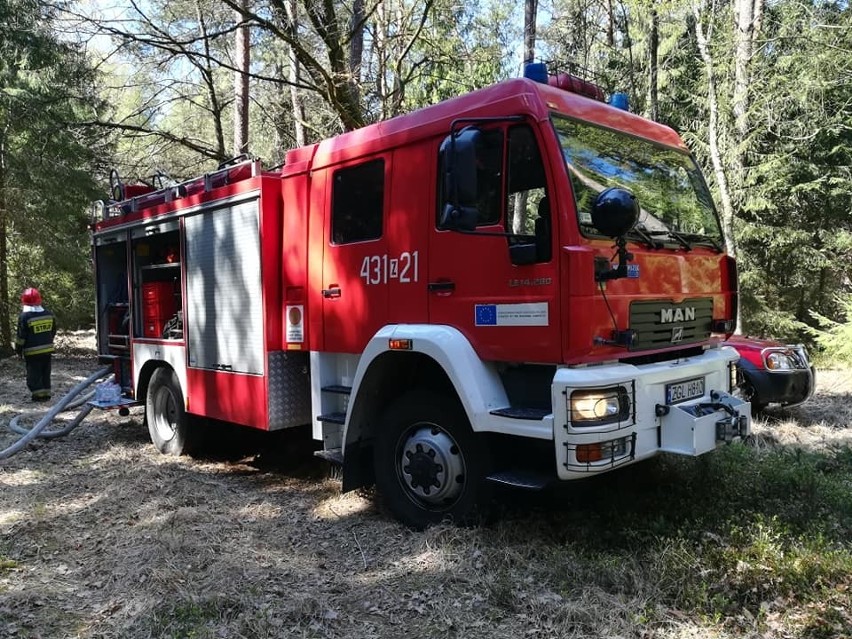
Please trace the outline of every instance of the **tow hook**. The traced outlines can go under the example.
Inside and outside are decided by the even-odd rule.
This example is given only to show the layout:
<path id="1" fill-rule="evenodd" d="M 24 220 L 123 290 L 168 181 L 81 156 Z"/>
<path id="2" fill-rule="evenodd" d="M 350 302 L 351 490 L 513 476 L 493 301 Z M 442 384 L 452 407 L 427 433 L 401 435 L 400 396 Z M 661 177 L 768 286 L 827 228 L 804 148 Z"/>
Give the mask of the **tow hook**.
<path id="1" fill-rule="evenodd" d="M 736 416 L 727 417 L 716 422 L 716 441 L 723 441 L 728 445 L 736 438 L 744 438 L 748 433 L 748 418 L 745 416 L 738 415 Z"/>
<path id="2" fill-rule="evenodd" d="M 716 440 L 725 442 L 727 444 L 731 443 L 734 439 L 744 437 L 748 435 L 748 420 L 747 416 L 740 415 L 734 408 L 722 402 L 716 401 L 708 403 L 702 403 L 697 406 L 702 409 L 710 409 L 714 411 L 723 411 L 729 414 L 728 416 L 716 422 Z"/>

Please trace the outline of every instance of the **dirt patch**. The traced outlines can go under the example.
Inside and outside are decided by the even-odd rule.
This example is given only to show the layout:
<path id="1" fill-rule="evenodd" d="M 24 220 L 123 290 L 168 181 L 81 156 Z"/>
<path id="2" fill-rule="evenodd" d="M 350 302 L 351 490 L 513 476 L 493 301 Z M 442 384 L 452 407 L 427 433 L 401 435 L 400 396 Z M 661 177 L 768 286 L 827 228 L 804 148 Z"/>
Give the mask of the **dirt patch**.
<path id="1" fill-rule="evenodd" d="M 226 430 L 202 458 L 167 458 L 154 451 L 138 408 L 127 418 L 112 412 L 94 412 L 80 428 L 60 440 L 39 441 L 0 467 L 0 637 L 500 637 L 639 637 L 724 637 L 711 622 L 690 619 L 676 610 L 657 609 L 655 584 L 631 583 L 632 568 L 615 566 L 607 580 L 587 580 L 576 543 L 557 534 L 559 521 L 539 505 L 512 504 L 508 516 L 495 527 L 480 529 L 433 528 L 424 533 L 411 533 L 383 512 L 370 493 L 341 495 L 339 482 L 327 478 L 325 467 L 313 458 L 307 431 L 268 436 L 255 432 L 246 442 Z M 770 412 L 755 425 L 756 446 L 795 445 L 816 448 L 850 443 L 852 372 L 822 373 L 817 397 L 801 408 Z M 90 332 L 63 335 L 54 365 L 55 399 L 96 369 Z M 18 360 L 0 360 L 0 427 L 19 412 L 35 418 Z M 0 431 L 0 449 L 18 439 L 3 427 Z M 557 566 L 562 578 L 550 578 Z"/>

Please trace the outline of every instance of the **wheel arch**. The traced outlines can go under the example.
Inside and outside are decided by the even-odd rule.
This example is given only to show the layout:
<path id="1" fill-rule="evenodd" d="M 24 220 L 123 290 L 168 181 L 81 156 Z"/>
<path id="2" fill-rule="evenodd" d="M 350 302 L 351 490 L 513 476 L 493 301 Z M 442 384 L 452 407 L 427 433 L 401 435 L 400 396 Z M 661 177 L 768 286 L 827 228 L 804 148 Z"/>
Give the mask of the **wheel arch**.
<path id="1" fill-rule="evenodd" d="M 416 388 L 424 388 L 454 397 L 466 414 L 474 431 L 486 430 L 486 421 L 489 410 L 506 404 L 505 390 L 496 371 L 480 360 L 467 339 L 456 329 L 446 326 L 398 325 L 383 328 L 369 343 L 359 364 L 352 390 L 352 404 L 343 435 L 343 490 L 348 491 L 374 483 L 372 463 L 372 448 L 381 414 L 392 401 L 407 391 Z M 388 342 L 392 340 L 409 339 L 411 350 L 391 350 Z"/>
<path id="2" fill-rule="evenodd" d="M 163 366 L 168 367 L 174 372 L 183 395 L 185 409 L 188 403 L 189 397 L 185 348 L 181 345 L 142 343 L 133 343 L 132 354 L 135 396 L 137 400 L 144 401 L 147 393 L 151 378 L 155 369 Z"/>

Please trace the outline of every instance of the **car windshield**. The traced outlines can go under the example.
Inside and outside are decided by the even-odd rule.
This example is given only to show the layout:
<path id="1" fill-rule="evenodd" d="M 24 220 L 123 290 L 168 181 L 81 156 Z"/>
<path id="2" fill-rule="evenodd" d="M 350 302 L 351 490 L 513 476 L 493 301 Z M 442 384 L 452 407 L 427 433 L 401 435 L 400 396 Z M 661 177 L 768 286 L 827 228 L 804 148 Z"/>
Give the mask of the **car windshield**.
<path id="1" fill-rule="evenodd" d="M 640 217 L 633 238 L 650 242 L 673 242 L 690 247 L 694 244 L 708 244 L 720 249 L 722 236 L 717 216 L 708 190 L 693 159 L 686 153 L 642 139 L 554 114 L 552 120 L 558 136 L 575 195 L 578 217 L 582 232 L 587 235 L 601 235 L 592 222 L 592 206 L 598 193 L 610 187 L 626 188 L 636 196 L 640 206 Z"/>

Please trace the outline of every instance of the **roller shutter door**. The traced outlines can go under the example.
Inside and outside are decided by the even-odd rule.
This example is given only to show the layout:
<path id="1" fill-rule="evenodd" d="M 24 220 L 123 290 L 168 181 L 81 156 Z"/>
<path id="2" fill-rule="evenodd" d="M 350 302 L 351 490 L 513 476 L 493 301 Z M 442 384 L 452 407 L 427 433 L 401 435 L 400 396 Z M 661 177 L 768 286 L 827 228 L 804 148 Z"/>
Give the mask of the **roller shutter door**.
<path id="1" fill-rule="evenodd" d="M 257 374 L 264 373 L 264 356 L 260 253 L 258 222 L 258 200 L 188 217 L 185 222 L 187 295 L 187 329 L 189 367 Z"/>

